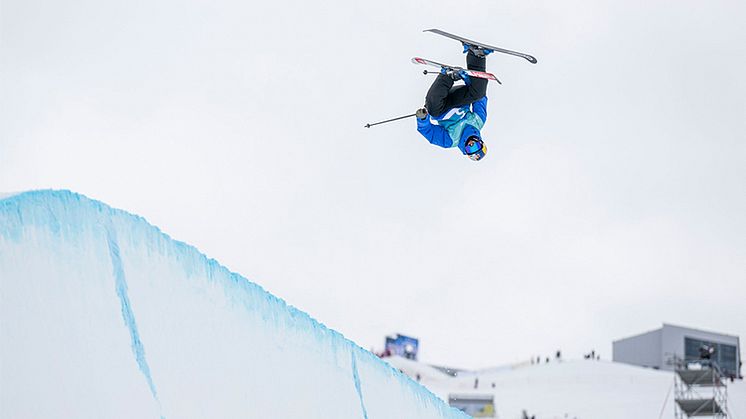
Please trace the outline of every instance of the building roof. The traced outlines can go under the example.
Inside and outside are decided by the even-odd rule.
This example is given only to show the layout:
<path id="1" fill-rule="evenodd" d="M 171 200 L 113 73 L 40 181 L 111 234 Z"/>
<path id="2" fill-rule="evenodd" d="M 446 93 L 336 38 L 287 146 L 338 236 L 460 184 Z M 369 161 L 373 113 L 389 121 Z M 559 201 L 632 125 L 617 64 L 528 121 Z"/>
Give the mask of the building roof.
<path id="1" fill-rule="evenodd" d="M 684 326 L 675 325 L 668 323 L 663 322 L 661 327 L 641 333 L 614 340 L 613 339 L 613 343 L 633 338 L 647 334 L 660 331 L 666 328 L 675 328 L 680 329 L 689 330 L 702 333 L 718 335 L 725 337 L 731 338 L 735 339 L 740 342 L 739 336 L 714 331 L 706 330 Z"/>

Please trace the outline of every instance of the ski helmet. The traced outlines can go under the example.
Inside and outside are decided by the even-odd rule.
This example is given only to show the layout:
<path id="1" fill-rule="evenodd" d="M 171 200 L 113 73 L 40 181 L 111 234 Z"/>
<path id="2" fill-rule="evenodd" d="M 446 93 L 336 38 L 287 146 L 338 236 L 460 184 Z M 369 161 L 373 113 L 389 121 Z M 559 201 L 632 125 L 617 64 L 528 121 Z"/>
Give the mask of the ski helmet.
<path id="1" fill-rule="evenodd" d="M 483 158 L 487 151 L 486 145 L 484 143 L 479 137 L 475 136 L 470 136 L 467 140 L 464 148 L 466 153 L 469 158 L 475 161 L 479 161 Z"/>

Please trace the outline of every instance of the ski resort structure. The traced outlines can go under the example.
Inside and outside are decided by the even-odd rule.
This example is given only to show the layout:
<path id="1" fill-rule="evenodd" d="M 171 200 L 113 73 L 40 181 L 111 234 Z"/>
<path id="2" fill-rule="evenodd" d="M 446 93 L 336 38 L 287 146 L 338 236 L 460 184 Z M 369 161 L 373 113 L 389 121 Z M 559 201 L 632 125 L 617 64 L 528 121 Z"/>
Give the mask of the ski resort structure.
<path id="1" fill-rule="evenodd" d="M 683 362 L 675 369 L 675 415 L 677 419 L 682 419 L 691 417 L 706 416 L 722 419 L 727 417 L 728 407 L 727 386 L 724 375 L 716 362 L 705 360 Z"/>
<path id="2" fill-rule="evenodd" d="M 671 371 L 681 368 L 683 362 L 695 361 L 700 359 L 700 351 L 703 346 L 711 347 L 713 351 L 713 359 L 717 364 L 723 377 L 741 377 L 740 341 L 738 336 L 695 329 L 667 324 L 663 324 L 661 328 L 645 333 L 613 341 L 613 361 L 646 367 Z"/>

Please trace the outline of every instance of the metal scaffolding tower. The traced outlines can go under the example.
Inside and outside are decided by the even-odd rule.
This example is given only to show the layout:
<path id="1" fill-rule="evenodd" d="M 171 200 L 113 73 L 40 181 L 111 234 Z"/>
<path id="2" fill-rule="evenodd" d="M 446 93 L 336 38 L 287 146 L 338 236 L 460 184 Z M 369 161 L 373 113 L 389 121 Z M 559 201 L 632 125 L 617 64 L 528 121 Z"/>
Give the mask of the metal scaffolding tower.
<path id="1" fill-rule="evenodd" d="M 677 363 L 675 379 L 675 418 L 682 419 L 697 416 L 707 416 L 722 419 L 727 418 L 727 387 L 721 371 L 716 362 L 704 359 L 703 360 L 691 361 Z"/>

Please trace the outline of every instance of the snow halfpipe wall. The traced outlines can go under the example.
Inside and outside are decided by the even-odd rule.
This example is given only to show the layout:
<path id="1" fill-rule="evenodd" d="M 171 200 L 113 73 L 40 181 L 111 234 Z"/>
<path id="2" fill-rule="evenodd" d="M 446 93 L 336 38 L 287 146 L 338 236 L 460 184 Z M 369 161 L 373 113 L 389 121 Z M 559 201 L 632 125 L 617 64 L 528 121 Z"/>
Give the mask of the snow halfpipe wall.
<path id="1" fill-rule="evenodd" d="M 68 191 L 35 191 L 0 197 L 0 418 L 368 418 L 467 418 L 425 389 L 352 342 L 186 244 L 174 240 L 141 218 Z"/>

